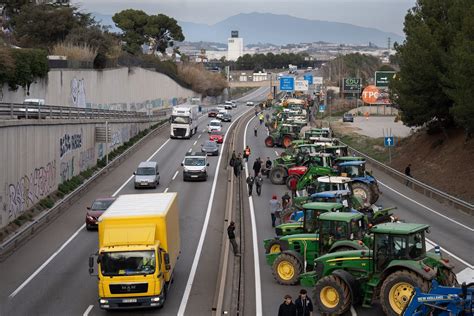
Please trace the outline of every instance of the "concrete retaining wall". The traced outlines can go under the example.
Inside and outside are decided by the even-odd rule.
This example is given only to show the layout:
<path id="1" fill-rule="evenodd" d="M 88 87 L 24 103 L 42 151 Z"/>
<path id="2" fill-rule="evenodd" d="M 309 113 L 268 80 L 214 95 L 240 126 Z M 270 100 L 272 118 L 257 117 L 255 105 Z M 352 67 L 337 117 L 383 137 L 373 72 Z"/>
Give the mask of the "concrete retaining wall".
<path id="1" fill-rule="evenodd" d="M 157 72 L 140 68 L 120 68 L 100 71 L 94 70 L 54 69 L 49 71 L 47 79 L 41 80 L 31 85 L 28 96 L 26 91 L 21 87 L 16 91 L 10 91 L 5 85 L 0 93 L 0 102 L 23 103 L 25 98 L 34 98 L 45 99 L 47 105 L 54 105 L 122 110 L 130 110 L 149 111 L 153 109 L 174 105 L 185 102 L 190 97 L 197 96 L 193 91 L 183 88 L 167 76 Z"/>
<path id="2" fill-rule="evenodd" d="M 95 143 L 95 126 L 104 126 L 103 122 L 92 120 L 71 122 L 67 120 L 50 122 L 47 120 L 39 122 L 27 122 L 9 126 L 0 126 L 0 198 L 0 228 L 8 224 L 49 194 L 57 189 L 58 185 L 85 170 L 95 165 L 97 160 L 103 158 L 106 152 L 105 143 Z M 108 148 L 113 149 L 121 145 L 142 130 L 149 127 L 155 122 L 137 120 L 135 121 L 117 121 L 109 124 L 112 131 L 112 138 Z"/>

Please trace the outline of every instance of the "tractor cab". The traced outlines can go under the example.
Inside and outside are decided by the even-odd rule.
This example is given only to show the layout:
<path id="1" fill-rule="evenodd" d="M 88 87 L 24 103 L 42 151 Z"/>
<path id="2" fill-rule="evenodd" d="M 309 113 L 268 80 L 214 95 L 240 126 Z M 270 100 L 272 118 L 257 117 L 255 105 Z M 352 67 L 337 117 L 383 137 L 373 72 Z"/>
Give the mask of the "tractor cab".
<path id="1" fill-rule="evenodd" d="M 313 128 L 309 130 L 307 130 L 304 134 L 304 138 L 308 140 L 312 137 L 320 137 L 329 138 L 331 135 L 330 130 L 326 129 L 319 129 Z"/>
<path id="2" fill-rule="evenodd" d="M 324 147 L 324 152 L 329 153 L 334 157 L 340 158 L 341 157 L 349 157 L 351 158 L 348 153 L 348 147 L 345 145 L 330 145 Z"/>
<path id="3" fill-rule="evenodd" d="M 320 192 L 331 191 L 347 190 L 352 192 L 351 179 L 347 177 L 337 176 L 321 176 L 323 177 L 318 177 L 316 182 L 312 183 L 312 185 L 307 187 L 308 194 L 312 194 Z"/>
<path id="4" fill-rule="evenodd" d="M 347 161 L 336 164 L 335 168 L 341 176 L 345 176 L 351 178 L 353 181 L 352 187 L 353 187 L 354 194 L 359 195 L 367 205 L 374 204 L 378 199 L 380 195 L 380 191 L 376 180 L 366 169 L 366 161 Z"/>
<path id="5" fill-rule="evenodd" d="M 351 196 L 352 194 L 350 190 L 338 190 L 334 191 L 330 191 L 318 192 L 311 195 L 310 198 L 311 202 L 335 202 L 340 203 L 349 208 L 352 208 L 352 203 Z"/>
<path id="6" fill-rule="evenodd" d="M 425 238 L 425 232 L 430 226 L 423 224 L 411 224 L 389 223 L 385 223 L 374 226 L 371 231 L 374 235 L 373 253 L 374 259 L 374 271 L 379 272 L 384 271 L 392 261 L 396 260 L 410 260 L 417 261 L 426 257 Z"/>
<path id="7" fill-rule="evenodd" d="M 338 144 L 338 139 L 334 138 L 321 137 L 317 136 L 319 137 L 310 137 L 309 139 L 315 144 L 323 146 L 334 146 Z"/>
<path id="8" fill-rule="evenodd" d="M 355 160 L 357 161 L 347 161 L 338 163 L 335 167 L 339 172 L 342 176 L 348 177 L 352 179 L 355 178 L 362 178 L 366 176 L 365 163 L 365 161 L 360 161 Z"/>

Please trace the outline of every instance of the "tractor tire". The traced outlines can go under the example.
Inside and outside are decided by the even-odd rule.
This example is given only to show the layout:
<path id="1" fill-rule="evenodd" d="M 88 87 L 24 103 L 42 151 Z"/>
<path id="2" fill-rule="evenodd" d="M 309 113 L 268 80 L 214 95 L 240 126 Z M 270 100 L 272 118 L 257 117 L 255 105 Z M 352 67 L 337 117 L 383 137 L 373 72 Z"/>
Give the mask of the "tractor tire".
<path id="1" fill-rule="evenodd" d="M 368 185 L 365 184 L 360 182 L 353 182 L 352 187 L 354 194 L 355 195 L 359 196 L 363 201 L 365 203 L 374 204 L 371 202 L 373 199 L 373 192 Z"/>
<path id="2" fill-rule="evenodd" d="M 274 277 L 279 284 L 284 285 L 296 285 L 299 281 L 299 277 L 303 270 L 301 260 L 292 255 L 285 253 L 281 253 L 275 260 L 272 266 L 272 272 Z"/>
<path id="3" fill-rule="evenodd" d="M 380 302 L 385 313 L 385 315 L 392 316 L 397 316 L 403 313 L 404 309 L 411 299 L 412 292 L 416 288 L 420 288 L 422 293 L 427 293 L 430 287 L 430 283 L 415 272 L 407 270 L 400 270 L 391 274 L 384 280 L 380 290 Z"/>
<path id="4" fill-rule="evenodd" d="M 273 184 L 280 185 L 285 184 L 285 180 L 287 176 L 287 171 L 285 167 L 281 166 L 275 166 L 270 172 L 270 179 L 272 183 Z"/>
<path id="5" fill-rule="evenodd" d="M 440 283 L 442 286 L 458 287 L 459 285 L 456 275 L 451 269 L 443 268 L 442 268 L 440 272 L 440 273 L 443 277 L 443 281 L 442 279 Z"/>
<path id="6" fill-rule="evenodd" d="M 279 240 L 274 240 L 268 244 L 265 249 L 265 252 L 266 254 L 279 253 L 283 251 L 287 250 L 287 243 L 284 243 Z"/>
<path id="7" fill-rule="evenodd" d="M 314 301 L 316 306 L 322 314 L 337 315 L 343 314 L 350 308 L 352 300 L 350 289 L 345 282 L 335 275 L 330 275 L 320 279 L 315 286 L 313 294 Z"/>
<path id="8" fill-rule="evenodd" d="M 274 147 L 275 143 L 273 138 L 272 136 L 268 136 L 265 140 L 265 143 L 266 147 L 270 147 L 270 148 Z"/>
<path id="9" fill-rule="evenodd" d="M 369 203 L 373 204 L 377 202 L 379 198 L 380 195 L 376 185 L 374 184 L 370 186 L 372 191 L 373 197 L 372 196 L 372 201 Z"/>
<path id="10" fill-rule="evenodd" d="M 293 139 L 294 138 L 289 135 L 286 135 L 282 138 L 281 145 L 283 148 L 287 148 L 291 147 Z"/>
<path id="11" fill-rule="evenodd" d="M 291 175 L 287 177 L 286 181 L 286 185 L 288 189 L 293 191 L 296 190 L 298 181 L 300 178 L 300 176 L 298 175 Z"/>

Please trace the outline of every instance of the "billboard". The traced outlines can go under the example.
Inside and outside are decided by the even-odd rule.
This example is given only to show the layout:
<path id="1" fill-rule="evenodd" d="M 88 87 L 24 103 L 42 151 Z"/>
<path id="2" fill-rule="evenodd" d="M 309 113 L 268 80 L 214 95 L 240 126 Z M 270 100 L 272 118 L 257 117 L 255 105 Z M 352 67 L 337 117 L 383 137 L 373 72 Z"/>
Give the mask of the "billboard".
<path id="1" fill-rule="evenodd" d="M 295 88 L 294 90 L 297 91 L 308 91 L 309 85 L 307 80 L 295 80 L 294 84 Z"/>
<path id="2" fill-rule="evenodd" d="M 360 93 L 361 85 L 361 79 L 359 78 L 344 78 L 343 81 L 343 93 Z"/>
<path id="3" fill-rule="evenodd" d="M 323 77 L 313 77 L 313 83 L 317 85 L 322 85 L 323 83 Z"/>
<path id="4" fill-rule="evenodd" d="M 238 38 L 239 36 L 239 32 L 235 30 L 234 30 L 232 31 L 231 32 L 231 38 Z"/>
<path id="5" fill-rule="evenodd" d="M 369 85 L 363 90 L 362 95 L 362 99 L 364 103 L 371 104 L 391 104 L 391 102 L 389 98 L 389 94 L 388 90 L 383 88 L 381 89 L 377 87 L 374 85 Z"/>

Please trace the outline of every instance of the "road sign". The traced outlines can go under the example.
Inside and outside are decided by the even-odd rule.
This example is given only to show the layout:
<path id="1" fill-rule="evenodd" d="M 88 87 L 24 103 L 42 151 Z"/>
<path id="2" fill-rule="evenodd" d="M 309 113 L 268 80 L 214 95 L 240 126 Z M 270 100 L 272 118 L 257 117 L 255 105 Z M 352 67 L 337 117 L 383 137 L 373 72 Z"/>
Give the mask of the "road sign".
<path id="1" fill-rule="evenodd" d="M 320 113 L 324 113 L 326 108 L 327 107 L 323 104 L 319 105 L 319 111 Z"/>
<path id="2" fill-rule="evenodd" d="M 394 77 L 396 73 L 393 71 L 376 71 L 375 74 L 375 86 L 378 87 L 388 87 L 390 79 L 394 78 Z"/>
<path id="3" fill-rule="evenodd" d="M 323 83 L 323 77 L 313 77 L 313 84 L 318 85 L 322 85 Z"/>
<path id="4" fill-rule="evenodd" d="M 295 80 L 294 83 L 294 90 L 297 91 L 308 91 L 309 85 L 307 80 Z"/>
<path id="5" fill-rule="evenodd" d="M 361 79 L 359 78 L 344 78 L 343 81 L 343 92 L 346 93 L 359 93 L 361 88 Z"/>
<path id="6" fill-rule="evenodd" d="M 394 137 L 392 136 L 388 136 L 384 137 L 384 146 L 387 147 L 394 147 L 395 143 Z"/>
<path id="7" fill-rule="evenodd" d="M 294 77 L 281 77 L 280 80 L 280 91 L 291 91 L 295 90 L 295 81 Z"/>
<path id="8" fill-rule="evenodd" d="M 376 86 L 372 85 L 369 85 L 363 90 L 362 95 L 363 102 L 370 104 L 376 104 L 380 94 L 379 90 Z"/>
<path id="9" fill-rule="evenodd" d="M 313 84 L 313 75 L 309 74 L 305 74 L 307 75 L 304 75 L 304 80 L 308 81 L 308 84 L 311 85 Z"/>

